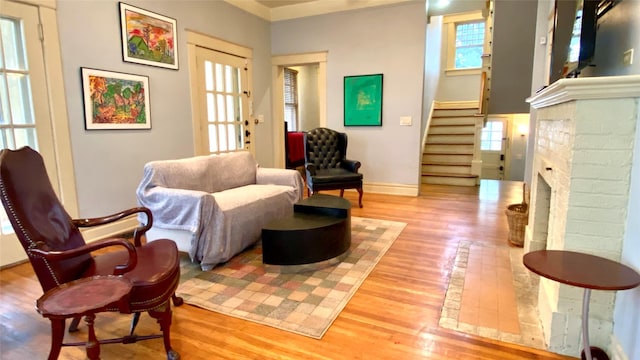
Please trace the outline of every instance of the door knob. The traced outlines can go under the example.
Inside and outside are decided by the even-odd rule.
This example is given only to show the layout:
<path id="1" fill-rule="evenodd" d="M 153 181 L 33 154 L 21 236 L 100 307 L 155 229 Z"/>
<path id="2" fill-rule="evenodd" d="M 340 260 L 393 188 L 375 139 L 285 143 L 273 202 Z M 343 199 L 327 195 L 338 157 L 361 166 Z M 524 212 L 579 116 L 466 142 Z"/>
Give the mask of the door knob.
<path id="1" fill-rule="evenodd" d="M 248 137 L 249 137 L 251 133 L 250 132 L 249 130 L 245 130 L 245 136 Z"/>

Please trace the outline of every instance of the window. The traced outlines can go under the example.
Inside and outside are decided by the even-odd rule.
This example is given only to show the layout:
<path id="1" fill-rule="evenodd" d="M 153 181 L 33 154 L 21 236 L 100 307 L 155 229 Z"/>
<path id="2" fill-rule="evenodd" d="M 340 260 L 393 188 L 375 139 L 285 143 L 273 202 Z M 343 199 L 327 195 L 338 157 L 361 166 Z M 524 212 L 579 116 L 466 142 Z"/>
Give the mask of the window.
<path id="1" fill-rule="evenodd" d="M 2 50 L 0 54 L 0 147 L 14 149 L 24 146 L 30 146 L 38 151 L 38 144 L 36 136 L 36 129 L 30 85 L 30 76 L 22 33 L 21 22 L 15 19 L 1 17 L 0 22 L 0 34 L 2 34 Z"/>
<path id="2" fill-rule="evenodd" d="M 78 211 L 67 117 L 65 112 L 67 107 L 62 83 L 54 80 L 63 78 L 60 62 L 56 16 L 55 10 L 48 7 L 29 4 L 38 1 L 2 1 L 0 8 L 0 147 L 5 148 L 17 148 L 27 145 L 39 151 L 44 161 L 50 179 L 55 191 L 72 217 L 78 217 Z M 0 215 L 0 267 L 27 259 L 25 253 L 15 235 L 3 211 Z M 52 40 L 46 48 L 42 45 L 41 36 Z"/>
<path id="3" fill-rule="evenodd" d="M 287 125 L 287 131 L 297 131 L 298 117 L 298 110 L 299 106 L 298 101 L 298 86 L 297 79 L 298 71 L 288 68 L 284 68 L 284 96 L 285 110 L 284 114 Z"/>
<path id="4" fill-rule="evenodd" d="M 445 72 L 449 75 L 461 75 L 480 74 L 483 65 L 482 56 L 485 51 L 485 38 L 486 20 L 483 16 L 481 11 L 470 12 L 450 15 L 443 17 L 443 23 L 446 27 L 445 35 L 447 47 L 446 62 L 446 68 Z"/>
<path id="5" fill-rule="evenodd" d="M 475 22 L 459 24 L 456 24 L 455 57 L 455 69 L 481 68 L 482 64 L 482 58 L 484 39 L 485 25 L 484 20 L 480 22 Z"/>
<path id="6" fill-rule="evenodd" d="M 485 127 L 483 128 L 481 138 L 481 150 L 486 151 L 498 151 L 502 150 L 503 130 L 503 122 L 499 121 L 488 121 Z"/>
<path id="7" fill-rule="evenodd" d="M 204 147 L 198 149 L 198 154 L 215 154 L 245 150 L 250 150 L 250 139 L 248 103 L 248 73 L 249 64 L 248 59 L 197 46 L 195 52 L 197 62 L 197 75 L 199 79 L 199 98 L 200 106 L 207 111 L 198 116 L 198 127 L 203 130 L 198 133 L 200 145 Z"/>

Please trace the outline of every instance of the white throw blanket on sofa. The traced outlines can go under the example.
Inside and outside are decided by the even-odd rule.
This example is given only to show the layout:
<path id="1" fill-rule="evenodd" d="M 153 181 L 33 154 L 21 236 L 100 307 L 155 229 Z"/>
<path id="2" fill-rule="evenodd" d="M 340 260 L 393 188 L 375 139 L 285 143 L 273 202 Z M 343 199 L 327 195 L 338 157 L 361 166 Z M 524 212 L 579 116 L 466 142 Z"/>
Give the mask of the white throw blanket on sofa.
<path id="1" fill-rule="evenodd" d="M 249 152 L 243 151 L 219 155 L 201 156 L 176 160 L 153 161 L 145 165 L 143 178 L 137 190 L 138 203 L 153 211 L 153 228 L 188 231 L 191 235 L 191 244 L 189 254 L 192 260 L 200 262 L 203 269 L 209 269 L 219 263 L 224 262 L 258 240 L 263 226 L 274 219 L 290 215 L 293 211 L 293 204 L 302 199 L 303 183 L 300 174 L 294 170 L 260 168 L 253 157 Z"/>

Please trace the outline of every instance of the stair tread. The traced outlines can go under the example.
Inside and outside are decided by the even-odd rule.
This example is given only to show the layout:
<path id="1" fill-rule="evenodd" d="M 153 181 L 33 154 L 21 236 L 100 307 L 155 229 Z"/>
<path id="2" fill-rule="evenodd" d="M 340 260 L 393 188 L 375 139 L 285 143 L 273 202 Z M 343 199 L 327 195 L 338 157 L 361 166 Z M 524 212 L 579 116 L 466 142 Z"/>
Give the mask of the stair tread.
<path id="1" fill-rule="evenodd" d="M 471 152 L 458 152 L 454 153 L 450 152 L 429 152 L 425 151 L 424 153 L 423 151 L 423 156 L 426 155 L 454 155 L 467 156 L 471 155 L 472 157 L 473 153 Z"/>
<path id="2" fill-rule="evenodd" d="M 434 118 L 465 118 L 467 117 L 471 118 L 482 117 L 485 115 L 479 114 L 467 114 L 447 115 L 443 115 L 435 114 L 432 116 L 432 120 Z"/>
<path id="3" fill-rule="evenodd" d="M 430 141 L 427 139 L 426 145 L 454 145 L 452 146 L 460 145 L 474 145 L 474 143 L 472 142 L 450 142 L 452 143 L 444 142 L 434 142 Z"/>
<path id="4" fill-rule="evenodd" d="M 468 127 L 473 126 L 475 125 L 470 123 L 468 124 L 431 124 L 430 127 Z"/>
<path id="5" fill-rule="evenodd" d="M 446 177 L 465 178 L 477 178 L 478 176 L 479 175 L 467 174 L 446 173 L 426 172 L 421 175 L 424 177 L 431 176 L 442 177 Z"/>
<path id="6" fill-rule="evenodd" d="M 471 164 L 467 163 L 446 162 L 441 162 L 429 161 L 425 161 L 427 162 L 422 162 L 422 165 L 426 165 L 445 166 L 456 166 L 471 167 Z"/>
<path id="7" fill-rule="evenodd" d="M 470 132 L 452 133 L 448 132 L 446 133 L 429 133 L 429 136 L 436 136 L 434 135 L 441 136 L 457 136 L 464 135 L 466 136 L 471 135 L 475 135 L 475 133 L 474 132 Z"/>

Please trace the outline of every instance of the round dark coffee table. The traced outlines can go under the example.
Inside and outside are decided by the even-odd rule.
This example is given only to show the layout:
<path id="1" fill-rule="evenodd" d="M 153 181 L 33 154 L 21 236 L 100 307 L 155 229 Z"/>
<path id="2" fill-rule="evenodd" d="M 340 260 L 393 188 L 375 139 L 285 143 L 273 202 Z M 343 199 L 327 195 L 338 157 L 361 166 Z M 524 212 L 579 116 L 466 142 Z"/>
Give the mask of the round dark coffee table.
<path id="1" fill-rule="evenodd" d="M 294 214 L 290 217 L 276 220 L 269 223 L 262 229 L 262 241 L 263 263 L 274 265 L 297 265 L 314 263 L 334 258 L 344 253 L 351 247 L 351 218 L 350 213 L 351 205 L 349 201 L 340 197 L 322 194 L 316 194 L 295 204 L 294 205 Z"/>

